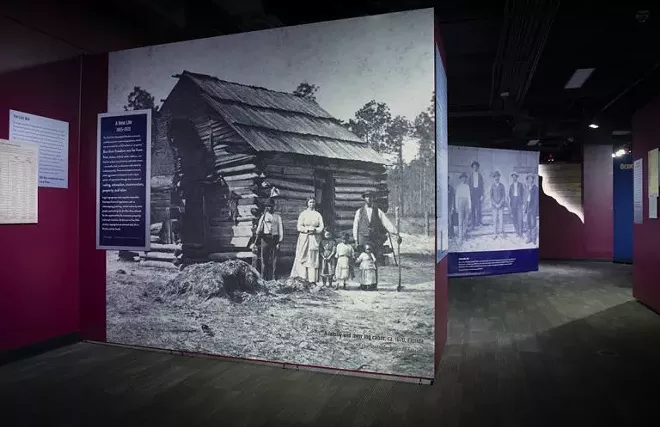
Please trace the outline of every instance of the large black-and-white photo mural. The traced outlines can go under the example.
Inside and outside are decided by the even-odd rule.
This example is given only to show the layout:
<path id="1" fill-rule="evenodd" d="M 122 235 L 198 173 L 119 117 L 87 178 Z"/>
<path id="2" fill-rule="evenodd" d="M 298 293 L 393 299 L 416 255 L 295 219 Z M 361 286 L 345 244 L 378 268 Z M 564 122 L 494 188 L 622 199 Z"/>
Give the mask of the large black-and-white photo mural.
<path id="1" fill-rule="evenodd" d="M 108 111 L 152 109 L 151 248 L 148 252 L 107 252 L 107 338 L 110 342 L 358 371 L 431 378 L 434 374 L 435 158 L 434 10 L 423 10 L 269 30 L 110 53 Z"/>

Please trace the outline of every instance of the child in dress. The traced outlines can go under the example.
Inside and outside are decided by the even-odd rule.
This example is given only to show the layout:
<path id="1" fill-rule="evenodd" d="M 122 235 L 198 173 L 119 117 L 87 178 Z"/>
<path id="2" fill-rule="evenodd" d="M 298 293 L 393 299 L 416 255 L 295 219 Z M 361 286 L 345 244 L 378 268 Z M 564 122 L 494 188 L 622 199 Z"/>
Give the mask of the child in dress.
<path id="1" fill-rule="evenodd" d="M 373 252 L 370 244 L 364 244 L 364 250 L 357 259 L 355 262 L 359 264 L 360 270 L 360 289 L 365 290 L 377 290 L 377 274 L 376 257 Z"/>
<path id="2" fill-rule="evenodd" d="M 335 274 L 337 281 L 337 288 L 338 290 L 340 282 L 343 285 L 343 289 L 346 289 L 346 281 L 349 279 L 351 271 L 351 262 L 354 256 L 353 247 L 349 243 L 349 236 L 347 233 L 342 236 L 342 242 L 337 245 L 336 250 L 336 254 L 337 262 Z"/>
<path id="3" fill-rule="evenodd" d="M 335 266 L 336 244 L 329 229 L 324 232 L 324 238 L 321 244 L 320 252 L 321 254 L 321 277 L 324 286 L 328 285 L 332 287 L 333 278 L 335 271 Z"/>

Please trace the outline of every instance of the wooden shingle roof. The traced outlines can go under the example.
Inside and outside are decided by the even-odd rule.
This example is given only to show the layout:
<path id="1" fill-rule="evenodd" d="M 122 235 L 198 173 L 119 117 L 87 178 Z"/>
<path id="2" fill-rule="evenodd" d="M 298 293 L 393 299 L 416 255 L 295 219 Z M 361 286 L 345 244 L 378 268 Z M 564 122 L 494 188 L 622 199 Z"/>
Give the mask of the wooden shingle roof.
<path id="1" fill-rule="evenodd" d="M 204 100 L 249 144 L 257 151 L 270 152 L 283 152 L 346 160 L 354 160 L 380 164 L 386 164 L 385 159 L 357 136 L 343 126 L 333 117 L 315 102 L 287 93 L 225 81 L 211 76 L 184 71 L 180 76 L 181 79 L 189 79 L 198 87 Z"/>

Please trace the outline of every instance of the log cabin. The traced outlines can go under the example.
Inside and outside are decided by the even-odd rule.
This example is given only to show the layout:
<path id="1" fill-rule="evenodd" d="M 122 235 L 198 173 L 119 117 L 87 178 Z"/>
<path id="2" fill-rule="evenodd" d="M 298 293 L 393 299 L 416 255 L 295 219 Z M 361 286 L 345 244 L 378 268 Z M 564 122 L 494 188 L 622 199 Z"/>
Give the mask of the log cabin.
<path id="1" fill-rule="evenodd" d="M 351 230 L 355 212 L 363 203 L 362 192 L 373 191 L 380 209 L 388 210 L 386 163 L 384 158 L 312 100 L 287 93 L 220 80 L 215 77 L 185 71 L 175 76 L 178 80 L 160 109 L 158 138 L 166 138 L 174 157 L 173 185 L 181 201 L 181 233 L 183 257 L 188 262 L 254 257 L 249 247 L 255 223 L 266 200 L 275 194 L 275 209 L 282 217 L 285 236 L 280 248 L 280 257 L 293 258 L 298 234 L 296 225 L 298 216 L 305 207 L 307 197 L 314 197 L 325 224 L 336 235 Z"/>

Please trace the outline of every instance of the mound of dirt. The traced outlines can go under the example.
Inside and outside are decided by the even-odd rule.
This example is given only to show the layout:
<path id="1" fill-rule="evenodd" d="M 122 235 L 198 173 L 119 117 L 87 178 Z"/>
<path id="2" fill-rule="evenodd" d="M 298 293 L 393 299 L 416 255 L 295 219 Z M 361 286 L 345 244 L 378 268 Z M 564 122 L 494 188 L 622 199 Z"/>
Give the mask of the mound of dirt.
<path id="1" fill-rule="evenodd" d="M 242 302 L 247 295 L 263 292 L 268 292 L 258 272 L 245 262 L 238 260 L 219 262 L 211 262 L 189 266 L 166 284 L 162 294 L 163 299 L 170 301 L 180 300 L 199 301 L 207 301 L 214 298 L 225 298 L 235 302 Z"/>
<path id="2" fill-rule="evenodd" d="M 293 278 L 289 278 L 269 281 L 266 284 L 269 290 L 274 293 L 281 294 L 287 294 L 303 292 L 310 292 L 312 286 L 304 280 L 298 277 Z"/>

